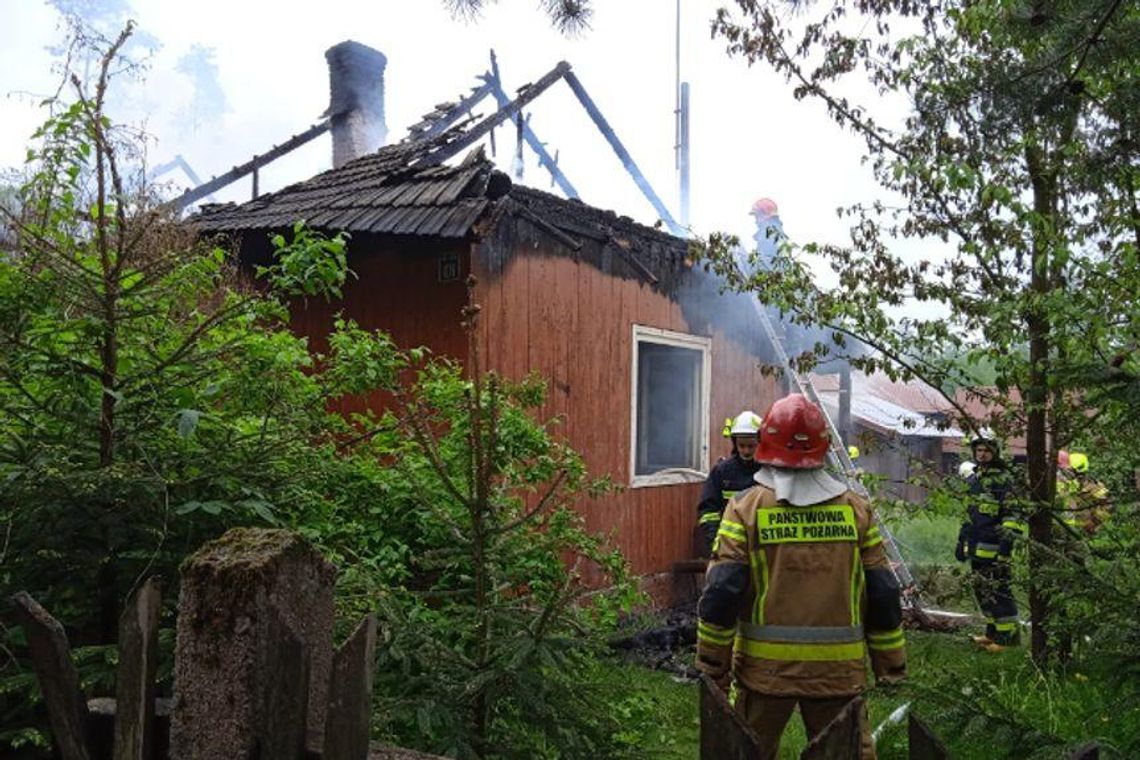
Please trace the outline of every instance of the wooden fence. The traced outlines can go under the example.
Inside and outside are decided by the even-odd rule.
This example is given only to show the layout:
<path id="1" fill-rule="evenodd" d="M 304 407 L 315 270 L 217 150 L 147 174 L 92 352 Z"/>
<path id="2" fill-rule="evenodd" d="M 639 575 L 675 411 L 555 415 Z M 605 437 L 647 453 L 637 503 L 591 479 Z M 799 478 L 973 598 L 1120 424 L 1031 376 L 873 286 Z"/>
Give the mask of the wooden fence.
<path id="1" fill-rule="evenodd" d="M 149 579 L 130 598 L 120 623 L 116 697 L 85 700 L 62 625 L 24 591 L 13 597 L 17 618 L 25 632 L 31 661 L 44 698 L 58 755 L 63 760 L 202 760 L 231 757 L 246 760 L 359 760 L 396 757 L 433 757 L 397 749 L 369 746 L 376 623 L 374 616 L 366 616 L 342 645 L 331 652 L 331 616 L 324 616 L 322 626 L 311 627 L 312 620 L 322 620 L 323 597 L 332 590 L 328 566 L 296 536 L 283 531 L 246 531 L 211 554 L 209 544 L 184 563 L 179 609 L 173 700 L 156 698 L 157 638 L 161 597 L 159 579 Z M 319 706 L 309 703 L 313 693 L 323 698 Z M 296 598 L 304 601 L 302 608 L 289 610 Z"/>
<path id="2" fill-rule="evenodd" d="M 174 700 L 156 697 L 155 679 L 161 590 L 158 578 L 147 580 L 130 598 L 120 622 L 116 697 L 85 700 L 62 625 L 25 592 L 12 598 L 48 713 L 59 757 L 63 760 L 213 760 L 224 757 L 245 760 L 357 760 L 412 757 L 432 760 L 430 755 L 369 745 L 376 619 L 366 616 L 339 648 L 332 649 L 332 569 L 298 535 L 279 530 L 236 530 L 197 551 L 183 566 L 177 630 Z M 759 742 L 715 683 L 702 675 L 700 690 L 700 760 L 750 760 L 759 756 Z M 802 751 L 801 760 L 840 760 L 859 757 L 861 697 L 857 697 Z M 908 725 L 908 756 L 914 760 L 942 760 L 949 757 L 939 738 L 912 712 Z M 1096 744 L 1080 748 L 1069 760 L 1094 760 L 1100 755 Z"/>

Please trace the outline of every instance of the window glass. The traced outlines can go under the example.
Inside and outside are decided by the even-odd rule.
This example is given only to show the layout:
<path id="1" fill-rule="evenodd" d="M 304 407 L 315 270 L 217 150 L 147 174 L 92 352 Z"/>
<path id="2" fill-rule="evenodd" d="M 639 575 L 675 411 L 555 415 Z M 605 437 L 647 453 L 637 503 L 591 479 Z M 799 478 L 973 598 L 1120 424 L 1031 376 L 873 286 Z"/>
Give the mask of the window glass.
<path id="1" fill-rule="evenodd" d="M 636 474 L 645 475 L 669 468 L 699 468 L 699 414 L 700 410 L 702 351 L 639 340 L 638 365 L 638 438 Z"/>
<path id="2" fill-rule="evenodd" d="M 708 385 L 710 341 L 706 338 L 641 327 L 635 329 L 635 365 L 636 379 L 633 402 L 633 447 L 632 468 L 634 485 L 665 484 L 658 473 L 676 471 L 702 472 L 707 469 L 708 405 Z"/>

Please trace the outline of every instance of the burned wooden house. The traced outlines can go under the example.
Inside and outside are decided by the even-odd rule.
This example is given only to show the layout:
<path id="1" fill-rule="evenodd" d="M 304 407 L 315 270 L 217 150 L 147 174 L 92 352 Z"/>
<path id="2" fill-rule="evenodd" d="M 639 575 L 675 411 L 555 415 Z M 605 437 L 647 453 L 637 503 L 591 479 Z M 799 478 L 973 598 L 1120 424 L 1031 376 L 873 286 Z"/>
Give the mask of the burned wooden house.
<path id="1" fill-rule="evenodd" d="M 320 346 L 338 311 L 368 329 L 383 329 L 401 346 L 428 346 L 434 353 L 464 360 L 468 344 L 460 323 L 468 274 L 476 277 L 475 297 L 481 308 L 478 338 L 485 367 L 512 379 L 536 372 L 549 383 L 544 417 L 561 417 L 559 432 L 583 456 L 593 475 L 607 474 L 625 489 L 606 498 L 579 505 L 589 530 L 612 533 L 648 590 L 661 602 L 671 598 L 673 564 L 692 557 L 695 510 L 705 472 L 729 449 L 719 422 L 747 408 L 762 411 L 778 394 L 777 384 L 756 368 L 761 333 L 747 324 L 718 317 L 726 300 L 700 268 L 691 266 L 687 240 L 585 204 L 514 183 L 471 143 L 478 128 L 444 130 L 367 153 L 307 180 L 240 205 L 205 206 L 193 221 L 204 232 L 239 236 L 242 262 L 264 262 L 270 254 L 267 233 L 289 228 L 297 219 L 326 232 L 350 232 L 349 265 L 358 277 L 345 287 L 343 301 L 328 304 L 314 299 L 296 306 L 292 324 Z"/>

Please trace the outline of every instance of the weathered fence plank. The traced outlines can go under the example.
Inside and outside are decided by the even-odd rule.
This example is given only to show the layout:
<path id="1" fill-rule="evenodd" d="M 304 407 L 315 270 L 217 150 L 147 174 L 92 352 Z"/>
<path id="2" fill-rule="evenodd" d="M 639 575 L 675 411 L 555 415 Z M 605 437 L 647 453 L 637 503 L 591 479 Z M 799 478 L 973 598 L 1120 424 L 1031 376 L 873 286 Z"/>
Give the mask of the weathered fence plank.
<path id="1" fill-rule="evenodd" d="M 120 622 L 119 637 L 119 658 L 115 705 L 114 760 L 151 760 L 154 756 L 154 731 L 155 677 L 158 654 L 157 640 L 161 599 L 160 579 L 152 577 L 145 582 L 129 600 Z"/>
<path id="2" fill-rule="evenodd" d="M 307 648 L 275 610 L 268 618 L 265 638 L 260 651 L 262 680 L 260 697 L 262 704 L 255 731 L 258 750 L 254 755 L 262 760 L 299 760 L 305 756 L 306 732 L 306 720 L 308 709 L 310 664 Z"/>
<path id="3" fill-rule="evenodd" d="M 747 726 L 729 702 L 723 691 L 708 676 L 701 674 L 700 679 L 700 760 L 752 760 L 760 755 L 760 743 L 754 732 Z"/>
<path id="4" fill-rule="evenodd" d="M 913 760 L 947 760 L 949 755 L 943 743 L 925 723 L 912 712 L 908 716 L 908 759 Z"/>
<path id="5" fill-rule="evenodd" d="M 354 632 L 342 645 L 333 657 L 325 731 L 324 758 L 331 760 L 365 760 L 369 753 L 371 704 L 376 636 L 376 617 L 369 615 L 363 619 Z"/>
<path id="6" fill-rule="evenodd" d="M 861 755 L 859 721 L 860 714 L 863 708 L 863 698 L 858 696 L 853 698 L 833 720 L 815 737 L 808 744 L 800 755 L 801 760 L 859 760 Z"/>
<path id="7" fill-rule="evenodd" d="M 13 598 L 17 618 L 25 633 L 33 665 L 44 699 L 57 746 L 63 760 L 90 760 L 87 739 L 89 717 L 86 704 L 80 691 L 78 677 L 71 655 L 70 645 L 61 624 L 25 592 L 19 592 Z"/>

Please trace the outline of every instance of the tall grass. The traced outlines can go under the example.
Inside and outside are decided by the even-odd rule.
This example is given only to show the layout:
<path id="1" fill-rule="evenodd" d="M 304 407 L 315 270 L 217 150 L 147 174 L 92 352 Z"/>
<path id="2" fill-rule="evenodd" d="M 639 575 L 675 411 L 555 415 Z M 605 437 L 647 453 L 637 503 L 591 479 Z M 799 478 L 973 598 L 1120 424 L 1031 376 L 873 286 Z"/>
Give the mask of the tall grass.
<path id="1" fill-rule="evenodd" d="M 1085 741 L 1098 741 L 1102 758 L 1140 758 L 1140 715 L 1124 710 L 1104 664 L 1088 658 L 1083 666 L 1045 674 L 1034 667 L 1025 648 L 1014 648 L 998 654 L 983 653 L 965 635 L 907 632 L 910 680 L 905 686 L 888 689 L 872 688 L 867 695 L 871 727 L 878 727 L 904 702 L 940 737 L 955 760 L 1062 760 Z M 679 682 L 670 675 L 633 666 L 620 666 L 614 670 L 614 679 L 636 679 L 645 686 L 641 696 L 623 708 L 638 726 L 630 733 L 652 756 L 669 760 L 690 760 L 699 756 L 698 686 L 691 682 Z M 877 743 L 879 760 L 902 760 L 908 757 L 906 720 L 882 729 Z M 807 743 L 799 717 L 793 715 L 781 743 L 780 760 L 795 760 Z"/>

